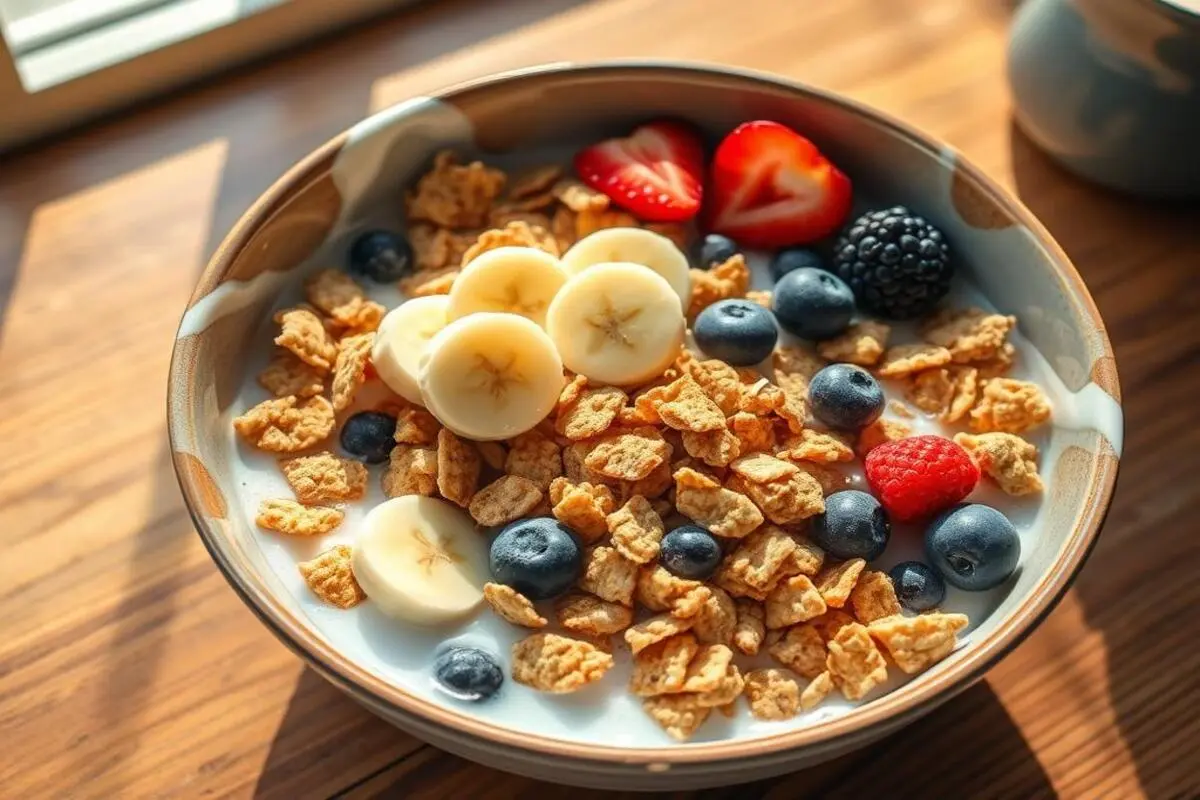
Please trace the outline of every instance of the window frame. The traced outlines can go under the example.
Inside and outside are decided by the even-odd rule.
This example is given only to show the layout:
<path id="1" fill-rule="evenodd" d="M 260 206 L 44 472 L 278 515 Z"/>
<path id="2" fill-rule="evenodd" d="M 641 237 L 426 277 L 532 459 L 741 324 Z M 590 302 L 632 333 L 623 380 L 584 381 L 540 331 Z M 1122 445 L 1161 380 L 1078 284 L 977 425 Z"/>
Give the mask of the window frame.
<path id="1" fill-rule="evenodd" d="M 97 117 L 105 113 L 231 67 L 411 4 L 416 0 L 280 0 L 277 4 L 255 10 L 243 17 L 192 34 L 183 29 L 181 39 L 34 91 L 27 90 L 8 44 L 0 34 L 0 153 Z M 156 12 L 173 5 L 169 3 L 150 7 L 146 13 Z M 71 39 L 53 46 L 78 44 Z M 137 19 L 136 15 L 115 24 L 123 24 Z M 30 52 L 17 57 L 28 58 Z"/>

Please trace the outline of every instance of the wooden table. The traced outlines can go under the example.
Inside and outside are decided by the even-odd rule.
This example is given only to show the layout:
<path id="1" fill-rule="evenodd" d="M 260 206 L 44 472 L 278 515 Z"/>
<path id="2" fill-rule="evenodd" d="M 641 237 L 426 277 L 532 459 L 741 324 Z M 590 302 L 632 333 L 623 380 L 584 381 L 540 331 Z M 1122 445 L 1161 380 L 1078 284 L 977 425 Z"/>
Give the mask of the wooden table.
<path id="1" fill-rule="evenodd" d="M 1095 190 L 1059 171 L 1013 127 L 1003 73 L 1008 0 L 736 0 L 512 0 L 502 3 L 443 0 L 0 162 L 0 571 L 0 797 L 198 796 L 589 797 L 598 794 L 535 783 L 469 764 L 388 728 L 307 670 L 266 631 L 228 588 L 192 531 L 172 474 L 163 423 L 164 389 L 171 341 L 183 304 L 205 259 L 241 211 L 296 158 L 369 111 L 426 89 L 510 67 L 555 60 L 631 56 L 702 59 L 768 70 L 847 93 L 945 138 L 1022 197 L 1074 257 L 1111 329 L 1125 392 L 1128 432 L 1120 488 L 1103 537 L 1077 585 L 1037 633 L 978 685 L 916 725 L 862 753 L 783 779 L 700 794 L 715 797 L 1194 797 L 1200 795 L 1200 720 L 1194 705 L 1200 693 L 1200 538 L 1194 534 L 1200 498 L 1200 428 L 1189 412 L 1200 389 L 1200 210 L 1139 203 Z"/>

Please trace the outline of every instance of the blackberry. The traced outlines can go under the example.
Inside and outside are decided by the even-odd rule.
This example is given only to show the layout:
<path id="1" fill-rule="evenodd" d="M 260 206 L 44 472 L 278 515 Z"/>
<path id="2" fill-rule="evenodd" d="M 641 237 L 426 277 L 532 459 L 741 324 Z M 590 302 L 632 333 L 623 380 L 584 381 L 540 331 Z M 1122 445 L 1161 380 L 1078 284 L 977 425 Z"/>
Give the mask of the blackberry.
<path id="1" fill-rule="evenodd" d="M 948 246 L 942 233 L 927 221 L 902 205 L 869 212 L 859 217 L 839 238 L 835 246 L 834 270 L 851 288 L 861 307 L 877 315 L 894 319 L 912 319 L 931 311 L 949 290 L 954 271 Z"/>

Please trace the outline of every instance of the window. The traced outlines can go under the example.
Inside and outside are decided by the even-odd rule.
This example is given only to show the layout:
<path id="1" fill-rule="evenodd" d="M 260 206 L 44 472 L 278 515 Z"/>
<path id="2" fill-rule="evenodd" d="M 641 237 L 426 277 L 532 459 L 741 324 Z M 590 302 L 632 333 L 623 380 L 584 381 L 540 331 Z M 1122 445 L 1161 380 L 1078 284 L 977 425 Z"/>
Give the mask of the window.
<path id="1" fill-rule="evenodd" d="M 0 151 L 191 80 L 410 3 L 415 0 L 0 0 Z"/>

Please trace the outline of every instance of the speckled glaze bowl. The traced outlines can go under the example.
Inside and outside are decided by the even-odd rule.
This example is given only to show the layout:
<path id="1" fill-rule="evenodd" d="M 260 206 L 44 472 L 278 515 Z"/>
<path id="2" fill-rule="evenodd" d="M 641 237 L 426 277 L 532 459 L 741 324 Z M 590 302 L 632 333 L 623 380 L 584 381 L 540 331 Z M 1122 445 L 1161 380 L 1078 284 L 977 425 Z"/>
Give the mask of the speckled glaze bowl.
<path id="1" fill-rule="evenodd" d="M 1066 590 L 1095 542 L 1113 491 L 1121 443 L 1120 395 L 1113 356 L 1099 315 L 1075 268 L 1033 216 L 951 148 L 849 100 L 766 75 L 709 66 L 625 62 L 588 65 L 555 65 L 496 76 L 388 108 L 320 147 L 274 184 L 241 218 L 204 271 L 181 323 L 170 373 L 168 418 L 174 461 L 184 496 L 206 547 L 233 587 L 267 626 L 314 669 L 377 714 L 439 747 L 494 767 L 564 783 L 627 789 L 679 789 L 742 782 L 802 768 L 861 747 L 902 727 L 969 686 L 1029 634 Z M 1066 389 L 1055 409 L 1052 449 L 1041 466 L 1051 492 L 1043 507 L 1044 522 L 1007 594 L 962 648 L 916 679 L 837 718 L 794 729 L 772 728 L 762 736 L 637 748 L 603 742 L 583 743 L 515 729 L 399 688 L 332 643 L 270 568 L 234 468 L 241 457 L 229 428 L 234 397 L 252 374 L 248 353 L 268 311 L 314 262 L 335 257 L 379 208 L 399 209 L 401 192 L 439 147 L 454 147 L 485 156 L 535 148 L 561 153 L 658 115 L 689 119 L 715 137 L 748 119 L 774 119 L 800 130 L 855 179 L 860 191 L 914 207 L 944 230 L 961 255 L 963 270 L 999 310 L 1019 316 L 1024 335 L 1040 351 Z"/>

